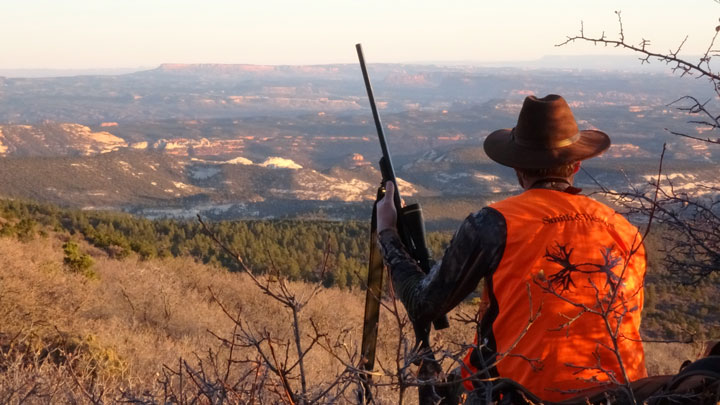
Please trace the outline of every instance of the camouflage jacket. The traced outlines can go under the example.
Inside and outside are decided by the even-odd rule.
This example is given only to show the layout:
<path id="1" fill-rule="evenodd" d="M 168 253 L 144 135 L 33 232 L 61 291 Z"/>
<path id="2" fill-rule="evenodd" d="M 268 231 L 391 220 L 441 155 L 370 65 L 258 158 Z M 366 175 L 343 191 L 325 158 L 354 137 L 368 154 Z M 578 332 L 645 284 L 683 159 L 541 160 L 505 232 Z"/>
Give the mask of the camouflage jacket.
<path id="1" fill-rule="evenodd" d="M 447 313 L 475 290 L 479 282 L 494 271 L 500 262 L 505 247 L 506 231 L 505 219 L 496 209 L 486 207 L 466 218 L 458 229 L 440 261 L 435 264 L 426 276 L 406 250 L 396 230 L 390 229 L 382 231 L 378 237 L 385 261 L 390 270 L 394 290 L 414 322 L 425 324 Z"/>

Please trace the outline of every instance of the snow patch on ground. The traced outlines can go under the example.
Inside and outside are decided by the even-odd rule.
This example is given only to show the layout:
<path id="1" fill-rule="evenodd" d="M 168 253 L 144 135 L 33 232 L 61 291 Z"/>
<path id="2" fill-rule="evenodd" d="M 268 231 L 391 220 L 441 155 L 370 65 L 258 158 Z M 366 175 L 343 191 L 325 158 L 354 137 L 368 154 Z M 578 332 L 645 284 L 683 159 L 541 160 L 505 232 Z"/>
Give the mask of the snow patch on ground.
<path id="1" fill-rule="evenodd" d="M 293 179 L 295 183 L 291 189 L 285 189 L 273 188 L 268 191 L 276 197 L 293 198 L 300 200 L 310 200 L 325 201 L 329 200 L 349 202 L 359 202 L 373 199 L 375 195 L 375 186 L 365 181 L 354 178 L 347 180 L 337 178 L 320 173 L 314 170 L 301 170 Z M 402 179 L 397 178 L 398 184 L 402 191 L 402 196 L 411 196 L 417 193 L 417 188 L 412 184 Z"/>
<path id="2" fill-rule="evenodd" d="M 348 181 L 339 179 L 319 173 L 313 170 L 308 170 L 299 173 L 296 180 L 302 189 L 296 191 L 297 198 L 303 199 L 322 200 L 362 201 L 373 195 L 367 193 L 368 189 L 372 187 L 369 183 L 356 179 L 352 179 Z"/>
<path id="3" fill-rule="evenodd" d="M 229 164 L 235 164 L 248 165 L 252 165 L 253 163 L 252 161 L 246 158 L 242 157 L 238 157 L 231 159 L 224 162 L 222 163 Z"/>
<path id="4" fill-rule="evenodd" d="M 192 186 L 181 182 L 177 182 L 173 181 L 173 185 L 177 188 L 183 190 L 191 189 L 194 187 Z"/>
<path id="5" fill-rule="evenodd" d="M 215 167 L 194 167 L 190 169 L 190 178 L 197 180 L 202 180 L 210 178 L 220 173 L 222 169 Z"/>
<path id="6" fill-rule="evenodd" d="M 319 200 L 323 201 L 327 200 L 346 201 L 362 201 L 367 199 L 373 195 L 369 192 L 372 186 L 368 183 L 357 179 L 352 179 L 347 181 L 322 174 L 314 170 L 303 170 L 294 178 L 296 185 L 291 189 L 283 189 L 273 188 L 268 191 L 277 196 L 289 197 L 301 200 Z"/>
<path id="7" fill-rule="evenodd" d="M 666 183 L 662 183 L 660 188 L 666 195 L 677 195 L 686 194 L 692 196 L 693 198 L 702 197 L 707 197 L 720 195 L 720 182 L 690 182 L 680 185 L 673 184 L 672 186 Z"/>
<path id="8" fill-rule="evenodd" d="M 661 177 L 661 181 L 668 179 L 671 180 L 695 180 L 696 178 L 695 174 L 685 173 L 671 173 L 667 174 L 663 174 Z M 646 181 L 653 182 L 657 179 L 657 175 L 644 175 L 643 177 Z"/>
<path id="9" fill-rule="evenodd" d="M 416 195 L 418 191 L 416 187 L 411 183 L 401 178 L 397 177 L 396 180 L 398 187 L 402 192 L 402 196 L 411 196 Z M 373 194 L 370 194 L 370 199 L 374 199 Z"/>
<path id="10" fill-rule="evenodd" d="M 702 197 L 712 197 L 720 195 L 720 181 L 716 181 L 700 180 L 696 174 L 688 173 L 667 173 L 660 176 L 660 187 L 661 193 L 668 195 L 676 195 L 687 194 L 693 198 Z M 650 187 L 654 190 L 657 179 L 657 175 L 646 175 L 642 176 L 646 183 L 635 183 L 633 186 L 639 189 Z"/>
<path id="11" fill-rule="evenodd" d="M 475 173 L 474 176 L 477 179 L 483 180 L 489 182 L 496 182 L 501 181 L 499 177 L 495 175 L 486 174 L 482 173 Z"/>
<path id="12" fill-rule="evenodd" d="M 246 216 L 256 217 L 260 215 L 259 211 L 246 210 L 246 204 L 240 203 L 231 203 L 229 204 L 202 204 L 187 208 L 146 208 L 141 210 L 141 215 L 150 219 L 160 219 L 164 218 L 185 219 L 196 218 L 197 214 L 208 215 L 221 215 L 232 209 L 246 211 Z"/>
<path id="13" fill-rule="evenodd" d="M 452 173 L 454 174 L 446 173 L 437 173 L 435 174 L 435 178 L 440 182 L 444 183 L 469 177 L 472 176 L 468 173 L 463 173 L 465 172 L 461 173 Z"/>
<path id="14" fill-rule="evenodd" d="M 118 165 L 125 171 L 127 172 L 131 171 L 132 166 L 127 162 L 123 161 L 117 161 Z"/>
<path id="15" fill-rule="evenodd" d="M 0 128 L 0 155 L 4 155 L 7 153 L 8 147 L 6 146 L 2 143 L 2 139 L 4 138 L 4 135 L 2 131 L 2 128 Z"/>
<path id="16" fill-rule="evenodd" d="M 280 157 L 268 157 L 264 162 L 259 164 L 259 166 L 273 168 L 284 168 L 297 170 L 298 169 L 302 169 L 302 166 L 289 159 L 287 159 Z"/>

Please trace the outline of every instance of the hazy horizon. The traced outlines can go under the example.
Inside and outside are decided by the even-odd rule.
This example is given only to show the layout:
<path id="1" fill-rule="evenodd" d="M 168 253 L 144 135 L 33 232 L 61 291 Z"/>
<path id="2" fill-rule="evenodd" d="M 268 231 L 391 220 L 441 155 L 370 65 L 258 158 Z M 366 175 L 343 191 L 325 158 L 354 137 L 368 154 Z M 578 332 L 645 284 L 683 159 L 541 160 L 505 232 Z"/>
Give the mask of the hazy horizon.
<path id="1" fill-rule="evenodd" d="M 564 69 L 587 70 L 601 70 L 630 72 L 641 71 L 645 72 L 649 71 L 660 72 L 669 70 L 665 64 L 658 63 L 642 64 L 636 55 L 616 55 L 608 54 L 606 55 L 546 55 L 536 59 L 530 60 L 486 62 L 475 60 L 457 60 L 381 62 L 383 64 L 388 64 L 440 66 L 462 66 L 482 68 L 501 68 L 515 69 L 519 68 L 536 69 Z M 177 64 L 171 60 L 155 65 L 105 67 L 53 68 L 0 68 L 0 77 L 13 78 L 35 78 L 91 75 L 118 75 L 156 69 L 163 65 Z M 243 63 L 218 63 L 210 61 L 199 61 L 182 64 L 193 65 L 254 65 L 277 66 L 303 66 L 348 65 L 355 64 L 358 62 L 304 64 L 265 64 Z M 698 58 L 693 56 L 688 59 Z"/>
<path id="2" fill-rule="evenodd" d="M 543 56 L 628 54 L 620 50 L 580 42 L 556 48 L 569 35 L 577 35 L 582 21 L 587 36 L 617 37 L 618 25 L 616 10 L 621 10 L 627 42 L 637 44 L 643 39 L 651 40 L 651 48 L 663 53 L 675 48 L 688 36 L 682 55 L 703 54 L 716 32 L 718 4 L 711 0 L 689 0 L 685 2 L 638 0 L 630 3 L 620 0 L 600 2 L 510 0 L 490 3 L 461 0 L 444 3 L 403 0 L 388 2 L 374 0 L 365 2 L 324 0 L 293 2 L 289 0 L 268 0 L 263 3 L 216 0 L 200 3 L 183 0 L 100 2 L 85 0 L 54 1 L 39 0 L 34 2 L 0 5 L 3 15 L 0 69 L 101 69 L 123 67 L 156 66 L 164 62 L 183 63 L 209 62 L 226 64 L 299 65 L 354 63 L 356 59 L 353 45 L 359 41 L 365 46 L 368 61 L 378 63 L 414 63 L 418 61 L 477 61 L 481 64 L 535 60 Z"/>

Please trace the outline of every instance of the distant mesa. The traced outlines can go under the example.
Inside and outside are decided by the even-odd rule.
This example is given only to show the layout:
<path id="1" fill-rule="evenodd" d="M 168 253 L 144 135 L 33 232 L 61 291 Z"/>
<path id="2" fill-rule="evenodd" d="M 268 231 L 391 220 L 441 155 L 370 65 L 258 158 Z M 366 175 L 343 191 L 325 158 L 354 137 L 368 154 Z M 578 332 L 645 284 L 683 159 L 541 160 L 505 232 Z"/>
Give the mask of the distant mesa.
<path id="1" fill-rule="evenodd" d="M 424 87 L 432 85 L 430 80 L 427 75 L 422 73 L 414 74 L 404 72 L 398 73 L 392 73 L 387 76 L 385 80 L 386 83 L 395 85 L 404 86 L 419 86 Z"/>
<path id="2" fill-rule="evenodd" d="M 362 154 L 356 153 L 351 153 L 344 159 L 343 166 L 348 167 L 359 167 L 368 166 L 372 164 L 372 163 L 366 160 Z"/>
<path id="3" fill-rule="evenodd" d="M 265 65 L 239 64 L 189 64 L 167 63 L 163 63 L 156 69 L 160 71 L 175 72 L 202 73 L 211 71 L 216 72 L 256 72 L 271 71 L 275 69 L 275 66 Z"/>
<path id="4" fill-rule="evenodd" d="M 514 90 L 510 91 L 510 95 L 525 96 L 530 96 L 535 95 L 535 91 L 531 90 L 523 89 L 516 89 L 518 90 Z"/>
<path id="5" fill-rule="evenodd" d="M 639 106 L 633 105 L 628 107 L 628 111 L 633 113 L 644 112 L 652 110 L 652 107 L 650 106 Z"/>
<path id="6" fill-rule="evenodd" d="M 141 141 L 143 142 L 139 142 L 131 143 L 130 146 L 133 149 L 147 149 L 149 145 L 150 144 L 146 141 Z"/>
<path id="7" fill-rule="evenodd" d="M 266 94 L 272 97 L 295 96 L 297 92 L 297 86 L 264 86 L 261 90 L 263 94 Z"/>
<path id="8" fill-rule="evenodd" d="M 102 127 L 114 127 L 118 126 L 118 123 L 116 122 L 103 122 L 99 125 Z"/>
<path id="9" fill-rule="evenodd" d="M 236 76 L 285 77 L 315 77 L 318 75 L 338 75 L 343 73 L 343 69 L 338 65 L 265 65 L 243 64 L 191 64 L 163 63 L 158 68 L 148 71 L 163 74 L 198 76 L 206 76 L 211 75 L 216 78 L 220 75 L 226 79 Z"/>

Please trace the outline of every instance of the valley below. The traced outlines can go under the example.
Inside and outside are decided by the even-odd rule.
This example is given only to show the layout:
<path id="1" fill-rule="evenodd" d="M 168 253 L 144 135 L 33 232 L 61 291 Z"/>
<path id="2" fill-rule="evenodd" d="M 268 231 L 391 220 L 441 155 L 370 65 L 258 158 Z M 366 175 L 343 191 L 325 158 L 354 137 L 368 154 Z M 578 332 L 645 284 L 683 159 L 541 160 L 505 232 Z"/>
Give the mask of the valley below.
<path id="1" fill-rule="evenodd" d="M 357 67 L 348 65 L 287 66 L 225 65 L 175 65 L 115 76 L 86 76 L 47 78 L 0 78 L 0 194 L 7 197 L 42 201 L 80 209 L 121 210 L 153 218 L 192 218 L 198 213 L 217 219 L 318 218 L 336 220 L 367 218 L 380 178 L 377 162 L 381 153 Z M 670 134 L 670 130 L 702 138 L 708 127 L 686 123 L 694 118 L 668 104 L 679 94 L 704 92 L 704 86 L 660 73 L 646 75 L 617 71 L 569 70 L 560 74 L 542 70 L 379 64 L 371 67 L 388 140 L 404 198 L 425 203 L 430 226 L 450 226 L 481 206 L 518 191 L 513 172 L 490 161 L 482 151 L 482 140 L 493 130 L 512 126 L 526 94 L 562 93 L 571 104 L 581 128 L 604 130 L 614 142 L 607 154 L 587 162 L 575 181 L 587 192 L 645 187 L 656 178 L 663 143 L 667 143 L 662 181 L 689 193 L 718 187 L 715 168 L 720 152 L 703 142 Z M 449 218 L 446 210 L 433 208 L 445 203 L 456 207 Z"/>

